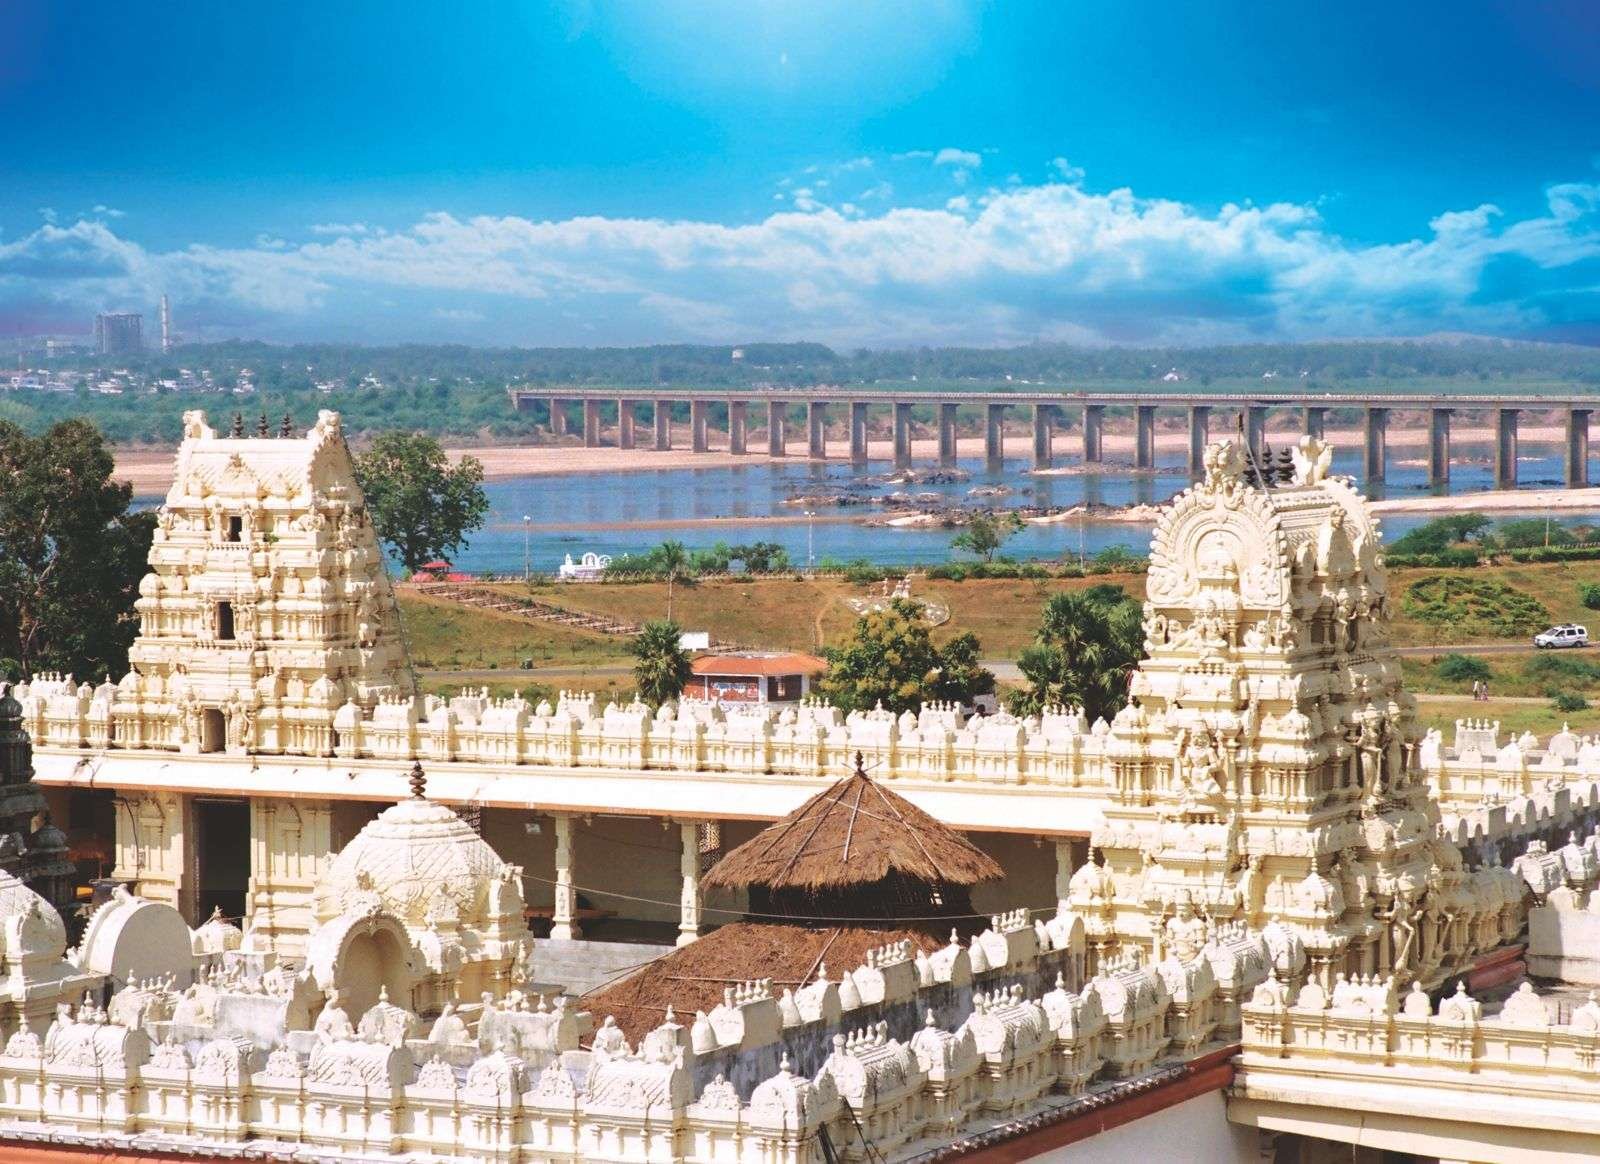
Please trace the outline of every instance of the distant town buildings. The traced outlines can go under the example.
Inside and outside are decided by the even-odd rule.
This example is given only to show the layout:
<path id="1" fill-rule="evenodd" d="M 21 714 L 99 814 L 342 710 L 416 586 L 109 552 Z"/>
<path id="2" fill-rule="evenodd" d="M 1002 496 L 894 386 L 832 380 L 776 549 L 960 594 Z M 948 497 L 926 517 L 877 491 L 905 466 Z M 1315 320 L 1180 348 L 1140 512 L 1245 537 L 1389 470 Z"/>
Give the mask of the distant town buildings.
<path id="1" fill-rule="evenodd" d="M 142 350 L 142 315 L 138 313 L 99 313 L 95 320 L 95 351 L 102 355 L 115 355 L 136 354 Z"/>

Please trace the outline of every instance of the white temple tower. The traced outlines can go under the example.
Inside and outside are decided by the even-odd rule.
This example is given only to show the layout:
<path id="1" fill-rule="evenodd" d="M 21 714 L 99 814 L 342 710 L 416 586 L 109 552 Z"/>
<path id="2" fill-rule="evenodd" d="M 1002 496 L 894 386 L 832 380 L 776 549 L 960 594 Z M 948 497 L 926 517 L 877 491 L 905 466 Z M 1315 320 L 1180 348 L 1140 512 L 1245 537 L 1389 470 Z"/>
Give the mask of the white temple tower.
<path id="1" fill-rule="evenodd" d="M 1414 761 L 1419 729 L 1388 634 L 1388 592 L 1377 522 L 1353 484 L 1328 475 L 1330 449 L 1307 437 L 1291 457 L 1252 467 L 1239 447 L 1227 441 L 1206 451 L 1206 477 L 1165 509 L 1153 543 L 1145 609 L 1146 657 L 1132 678 L 1129 704 L 1112 723 L 1107 756 L 1114 785 L 1093 845 L 1105 856 L 1074 874 L 1070 897 L 1088 916 L 1090 941 L 1107 955 L 1131 944 L 1154 956 L 1208 924 L 1235 921 L 1269 929 L 1269 940 L 1298 949 L 1283 958 L 1330 986 L 1339 973 L 1389 975 L 1434 984 L 1472 953 L 1449 919 L 1463 876 L 1457 849 L 1438 837 L 1438 810 Z"/>
<path id="2" fill-rule="evenodd" d="M 137 606 L 142 629 L 130 652 L 131 670 L 118 685 L 113 719 L 117 745 L 181 750 L 331 755 L 338 743 L 333 717 L 346 704 L 368 711 L 384 698 L 409 698 L 416 692 L 379 546 L 358 486 L 337 413 L 324 410 L 304 437 L 268 437 L 264 420 L 253 438 L 246 438 L 237 419 L 232 436 L 218 436 L 201 411 L 186 412 L 175 477 L 160 516 Z"/>

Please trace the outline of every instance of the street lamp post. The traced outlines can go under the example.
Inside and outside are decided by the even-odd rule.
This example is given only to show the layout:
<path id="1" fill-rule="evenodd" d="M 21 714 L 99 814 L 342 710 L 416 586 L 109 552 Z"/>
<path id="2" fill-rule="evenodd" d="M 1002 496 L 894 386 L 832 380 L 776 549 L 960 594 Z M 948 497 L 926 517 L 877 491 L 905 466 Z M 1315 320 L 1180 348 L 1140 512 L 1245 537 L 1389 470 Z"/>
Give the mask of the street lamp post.
<path id="1" fill-rule="evenodd" d="M 529 542 L 531 516 L 525 514 L 522 519 L 524 532 L 524 583 L 531 581 L 530 540 Z"/>
<path id="2" fill-rule="evenodd" d="M 815 515 L 815 511 L 807 509 L 804 513 L 807 519 L 807 570 L 808 574 L 814 571 L 813 534 L 813 519 Z"/>

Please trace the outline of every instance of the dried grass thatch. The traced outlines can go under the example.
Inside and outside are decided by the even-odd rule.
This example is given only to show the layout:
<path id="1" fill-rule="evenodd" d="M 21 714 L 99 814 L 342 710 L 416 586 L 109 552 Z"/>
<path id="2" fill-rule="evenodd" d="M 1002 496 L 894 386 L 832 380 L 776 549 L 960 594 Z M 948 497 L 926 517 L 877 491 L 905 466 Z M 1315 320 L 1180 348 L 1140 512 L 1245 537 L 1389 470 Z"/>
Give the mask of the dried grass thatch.
<path id="1" fill-rule="evenodd" d="M 858 753 L 856 771 L 726 855 L 708 873 L 701 884 L 708 889 L 759 889 L 775 895 L 833 893 L 892 881 L 963 887 L 1003 878 L 1002 867 L 963 836 L 866 776 Z"/>
<path id="2" fill-rule="evenodd" d="M 580 1006 L 600 1019 L 611 1015 L 633 1043 L 663 1022 L 669 1005 L 680 1023 L 691 1024 L 697 1011 L 709 1012 L 723 1000 L 725 988 L 753 979 L 772 978 L 775 995 L 815 981 L 825 964 L 830 977 L 837 981 L 841 969 L 852 969 L 864 962 L 868 949 L 901 940 L 911 940 L 914 949 L 930 954 L 946 942 L 932 930 L 916 928 L 808 927 L 737 922 L 719 928 L 680 949 L 659 957 L 626 978 L 597 988 L 582 999 Z"/>

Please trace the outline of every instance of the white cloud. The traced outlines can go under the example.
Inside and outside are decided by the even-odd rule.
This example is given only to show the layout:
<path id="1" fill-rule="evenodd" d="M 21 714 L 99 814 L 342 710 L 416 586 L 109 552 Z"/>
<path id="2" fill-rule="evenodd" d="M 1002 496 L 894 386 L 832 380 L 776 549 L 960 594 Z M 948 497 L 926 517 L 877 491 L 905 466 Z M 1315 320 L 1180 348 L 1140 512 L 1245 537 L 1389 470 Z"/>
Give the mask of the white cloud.
<path id="1" fill-rule="evenodd" d="M 842 344 L 993 343 L 1049 338 L 1174 342 L 1414 333 L 1448 328 L 1514 332 L 1554 321 L 1564 295 L 1582 296 L 1600 259 L 1600 184 L 1571 183 L 1550 187 L 1542 213 L 1511 221 L 1492 205 L 1442 212 L 1411 241 L 1366 246 L 1330 230 L 1314 206 L 1229 204 L 1214 212 L 1124 189 L 1096 195 L 1068 181 L 957 196 L 941 207 L 894 206 L 862 214 L 860 199 L 833 209 L 818 200 L 813 186 L 796 187 L 788 205 L 750 223 L 590 216 L 553 220 L 433 213 L 402 230 L 315 230 L 298 240 L 264 237 L 247 246 L 147 250 L 99 221 L 49 224 L 0 247 L 0 311 L 17 304 L 88 306 L 103 302 L 152 302 L 164 290 L 195 309 L 256 322 L 259 333 L 287 339 L 338 327 L 370 339 L 427 338 L 429 324 L 477 323 L 487 340 L 558 343 L 584 329 L 584 340 L 811 338 Z M 402 306 L 373 317 L 372 304 L 396 296 Z M 1515 280 L 1493 278 L 1504 263 L 1517 264 Z"/>
<path id="2" fill-rule="evenodd" d="M 102 204 L 97 204 L 93 206 L 91 213 L 95 216 L 103 218 L 121 218 L 125 216 L 125 211 Z"/>
<path id="3" fill-rule="evenodd" d="M 1082 168 L 1071 164 L 1066 157 L 1058 156 L 1051 160 L 1051 168 L 1059 179 L 1073 185 L 1080 183 L 1085 176 L 1085 172 Z"/>
<path id="4" fill-rule="evenodd" d="M 58 218 L 57 211 L 51 207 L 39 207 L 37 212 L 41 218 L 47 223 L 54 224 Z"/>
<path id="5" fill-rule="evenodd" d="M 950 147 L 946 147 L 939 150 L 933 157 L 933 163 L 937 166 L 948 166 L 960 169 L 970 170 L 979 168 L 982 163 L 982 156 L 976 152 Z"/>
<path id="6" fill-rule="evenodd" d="M 331 222 L 314 224 L 309 227 L 311 233 L 317 235 L 365 235 L 369 230 L 367 224 L 359 222 L 346 223 Z"/>

